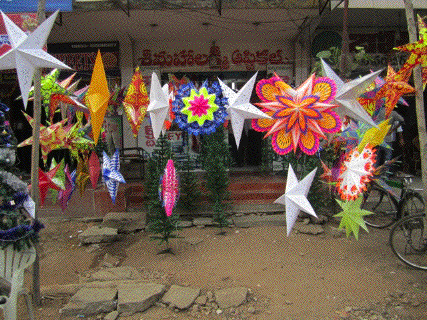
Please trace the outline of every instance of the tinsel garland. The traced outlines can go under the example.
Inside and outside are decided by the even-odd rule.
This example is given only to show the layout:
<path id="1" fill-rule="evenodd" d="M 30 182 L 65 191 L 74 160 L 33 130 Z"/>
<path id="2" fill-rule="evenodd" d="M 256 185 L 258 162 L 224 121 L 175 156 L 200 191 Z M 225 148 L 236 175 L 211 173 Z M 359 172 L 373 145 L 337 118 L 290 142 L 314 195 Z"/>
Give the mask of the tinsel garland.
<path id="1" fill-rule="evenodd" d="M 6 184 L 14 190 L 14 191 L 19 192 L 27 193 L 27 184 L 21 180 L 16 176 L 8 171 L 0 170 L 0 182 Z"/>
<path id="2" fill-rule="evenodd" d="M 12 196 L 10 201 L 3 201 L 3 203 L 0 203 L 0 211 L 3 210 L 12 211 L 22 206 L 25 201 L 27 200 L 28 196 L 29 195 L 23 192 L 17 192 Z"/>
<path id="3" fill-rule="evenodd" d="M 19 225 L 9 229 L 5 230 L 0 230 L 0 243 L 11 242 L 16 242 L 23 239 L 31 237 L 36 236 L 40 230 L 44 228 L 44 226 L 39 220 L 34 220 L 32 224 L 29 225 L 25 224 Z"/>

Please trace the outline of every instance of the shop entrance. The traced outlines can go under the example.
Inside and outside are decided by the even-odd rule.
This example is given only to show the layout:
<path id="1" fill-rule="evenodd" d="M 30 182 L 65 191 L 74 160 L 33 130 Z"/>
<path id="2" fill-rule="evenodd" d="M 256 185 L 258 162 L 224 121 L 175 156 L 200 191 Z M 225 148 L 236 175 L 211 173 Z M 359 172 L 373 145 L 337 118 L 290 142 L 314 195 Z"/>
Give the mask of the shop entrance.
<path id="1" fill-rule="evenodd" d="M 246 120 L 245 123 L 240 142 L 239 148 L 237 148 L 232 129 L 229 123 L 228 139 L 233 160 L 233 166 L 238 167 L 258 167 L 261 163 L 261 153 L 263 134 L 252 129 L 251 124 L 251 120 Z M 165 73 L 162 74 L 162 83 L 169 82 L 172 77 L 176 79 L 181 79 L 185 76 L 197 86 L 201 85 L 204 81 L 208 80 L 210 82 L 216 81 L 220 79 L 231 88 L 237 91 L 254 75 L 254 71 L 227 72 L 223 71 L 218 71 L 214 72 L 203 72 L 183 73 L 179 72 L 171 74 Z M 254 90 L 253 89 L 250 101 L 252 103 L 260 102 Z M 256 82 L 263 78 L 266 78 L 266 71 L 259 71 L 258 73 Z"/>

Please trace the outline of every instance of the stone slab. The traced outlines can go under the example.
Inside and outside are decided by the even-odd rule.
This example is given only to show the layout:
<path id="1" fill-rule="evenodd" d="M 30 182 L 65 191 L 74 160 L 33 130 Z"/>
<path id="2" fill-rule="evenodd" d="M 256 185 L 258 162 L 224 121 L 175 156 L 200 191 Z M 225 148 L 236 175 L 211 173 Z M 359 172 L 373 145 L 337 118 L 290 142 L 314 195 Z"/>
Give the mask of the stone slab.
<path id="1" fill-rule="evenodd" d="M 306 224 L 298 222 L 294 224 L 293 230 L 300 232 L 300 233 L 309 234 L 315 235 L 324 233 L 324 229 L 321 225 L 313 224 Z"/>
<path id="2" fill-rule="evenodd" d="M 195 300 L 200 294 L 200 289 L 196 289 L 188 287 L 184 287 L 175 285 L 172 285 L 162 298 L 162 302 L 171 306 L 171 307 L 175 307 L 181 310 L 188 309 L 193 304 Z"/>
<path id="3" fill-rule="evenodd" d="M 87 277 L 81 279 L 81 281 L 87 282 L 88 281 L 109 281 L 128 280 L 141 279 L 142 277 L 141 273 L 136 269 L 132 267 L 128 266 L 122 266 L 120 267 L 116 267 L 103 269 L 96 272 Z"/>
<path id="4" fill-rule="evenodd" d="M 141 211 L 136 211 L 134 212 L 111 212 L 106 214 L 102 222 L 101 226 L 106 227 L 113 228 L 117 229 L 119 233 L 129 233 L 145 229 L 146 221 L 146 213 Z"/>
<path id="5" fill-rule="evenodd" d="M 98 243 L 105 242 L 112 242 L 117 240 L 121 237 L 118 234 L 117 229 L 113 228 L 93 226 L 87 229 L 78 235 L 78 237 L 82 244 Z"/>
<path id="6" fill-rule="evenodd" d="M 138 284 L 134 284 L 124 285 L 118 287 L 118 300 L 117 311 L 121 314 L 129 315 L 133 314 L 137 312 L 142 312 L 146 310 L 159 300 L 162 296 L 166 290 L 166 286 L 161 284 L 151 283 L 142 283 Z"/>
<path id="7" fill-rule="evenodd" d="M 116 305 L 117 289 L 111 288 L 82 288 L 73 296 L 72 296 L 70 300 L 60 311 L 61 314 L 67 316 L 71 316 L 84 315 L 82 316 L 92 315 L 100 313 L 107 313 L 111 312 L 116 309 Z"/>
<path id="8" fill-rule="evenodd" d="M 244 228 L 262 226 L 282 226 L 286 225 L 286 217 L 284 214 L 264 215 L 258 215 L 250 214 L 252 215 L 234 216 L 233 221 L 236 227 L 240 228 Z"/>
<path id="9" fill-rule="evenodd" d="M 213 225 L 213 221 L 212 218 L 200 217 L 201 218 L 197 218 L 193 219 L 193 225 L 196 226 L 211 226 Z"/>
<path id="10" fill-rule="evenodd" d="M 214 293 L 216 302 L 221 309 L 226 309 L 232 307 L 237 307 L 246 302 L 247 301 L 248 289 L 243 287 L 235 287 L 233 288 L 228 288 L 217 290 Z"/>

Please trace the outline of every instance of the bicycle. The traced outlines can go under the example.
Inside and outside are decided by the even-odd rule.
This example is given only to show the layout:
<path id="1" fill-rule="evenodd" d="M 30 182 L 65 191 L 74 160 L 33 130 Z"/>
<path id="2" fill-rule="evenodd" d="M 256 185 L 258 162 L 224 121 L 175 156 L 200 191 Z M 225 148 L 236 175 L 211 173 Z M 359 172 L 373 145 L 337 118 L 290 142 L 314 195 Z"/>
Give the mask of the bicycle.
<path id="1" fill-rule="evenodd" d="M 374 180 L 369 184 L 368 189 L 363 195 L 364 197 L 361 208 L 374 213 L 366 216 L 364 218 L 366 225 L 376 228 L 385 228 L 390 226 L 395 222 L 403 217 L 416 215 L 424 213 L 425 205 L 422 197 L 415 188 L 411 188 L 412 178 L 414 176 L 403 174 L 399 174 L 394 177 L 402 181 L 390 180 L 386 180 L 386 185 L 381 185 L 381 183 Z M 391 187 L 398 188 L 400 191 L 400 195 L 395 194 Z"/>
<path id="2" fill-rule="evenodd" d="M 405 217 L 396 223 L 391 230 L 389 239 L 389 243 L 394 254 L 405 264 L 420 270 L 427 270 L 427 223 L 425 214 Z"/>

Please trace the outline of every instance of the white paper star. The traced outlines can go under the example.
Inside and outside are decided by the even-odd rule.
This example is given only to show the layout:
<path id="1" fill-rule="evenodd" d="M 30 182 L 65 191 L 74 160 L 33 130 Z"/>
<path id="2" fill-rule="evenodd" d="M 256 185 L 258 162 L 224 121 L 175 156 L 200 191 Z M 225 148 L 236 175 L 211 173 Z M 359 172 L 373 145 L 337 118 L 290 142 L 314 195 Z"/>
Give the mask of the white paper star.
<path id="1" fill-rule="evenodd" d="M 283 204 L 286 206 L 286 214 L 287 236 L 289 236 L 291 231 L 300 211 L 301 210 L 317 218 L 317 216 L 309 201 L 308 201 L 306 197 L 311 186 L 314 177 L 317 170 L 317 167 L 312 171 L 302 180 L 299 183 L 291 165 L 289 164 L 286 188 L 285 194 L 280 197 L 273 202 Z"/>
<path id="2" fill-rule="evenodd" d="M 359 78 L 350 81 L 345 84 L 341 79 L 330 67 L 322 58 L 321 61 L 323 74 L 334 81 L 337 87 L 335 102 L 341 107 L 334 110 L 342 116 L 346 115 L 356 120 L 360 120 L 372 126 L 377 127 L 377 126 L 371 117 L 363 107 L 357 100 L 358 97 L 364 93 L 366 89 L 383 70 L 379 70 L 371 73 Z"/>
<path id="3" fill-rule="evenodd" d="M 0 70 L 16 68 L 20 88 L 25 108 L 26 108 L 30 89 L 34 74 L 35 68 L 51 68 L 72 69 L 43 50 L 47 39 L 57 15 L 59 11 L 56 11 L 38 27 L 35 31 L 28 35 L 10 20 L 7 15 L 1 12 L 3 19 L 12 48 L 0 57 Z"/>
<path id="4" fill-rule="evenodd" d="M 266 118 L 271 119 L 271 117 L 260 110 L 249 102 L 256 79 L 257 73 L 255 73 L 252 77 L 237 93 L 226 85 L 218 78 L 224 96 L 228 98 L 228 105 L 226 108 L 228 115 L 227 119 L 231 119 L 232 126 L 237 148 L 239 147 L 245 119 L 253 119 Z"/>
<path id="5" fill-rule="evenodd" d="M 151 122 L 154 136 L 156 140 L 157 140 L 163 127 L 166 118 L 169 111 L 168 86 L 166 83 L 162 88 L 156 73 L 153 71 L 151 81 L 150 98 L 150 102 L 147 109 L 150 115 Z"/>

